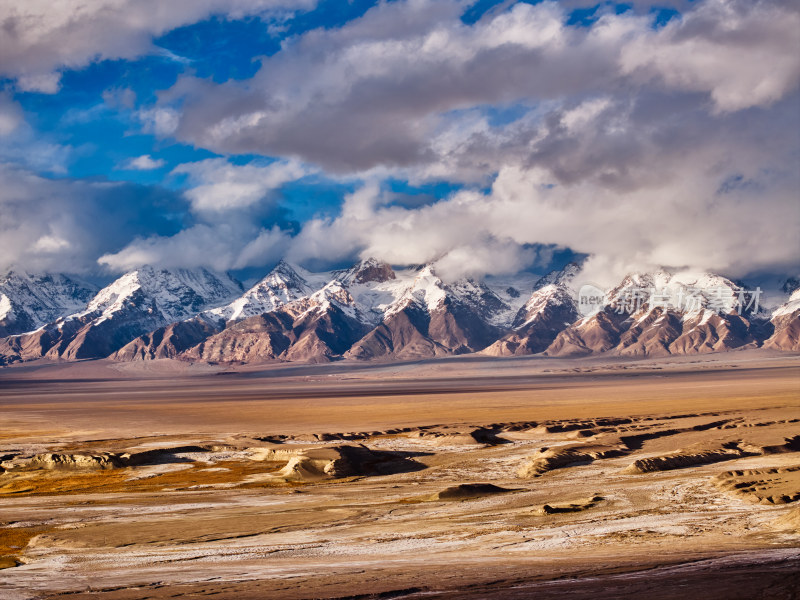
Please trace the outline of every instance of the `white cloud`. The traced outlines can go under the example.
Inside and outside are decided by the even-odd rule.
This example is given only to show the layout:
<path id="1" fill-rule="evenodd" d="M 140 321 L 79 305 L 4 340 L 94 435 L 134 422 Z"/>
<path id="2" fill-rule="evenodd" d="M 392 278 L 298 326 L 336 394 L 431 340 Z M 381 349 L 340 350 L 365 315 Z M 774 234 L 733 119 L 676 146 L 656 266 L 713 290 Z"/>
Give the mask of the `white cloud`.
<path id="1" fill-rule="evenodd" d="M 137 111 L 136 115 L 142 124 L 142 128 L 145 133 L 151 133 L 163 137 L 172 135 L 177 129 L 179 124 L 180 118 L 178 111 L 170 108 L 160 108 L 156 107 Z"/>
<path id="2" fill-rule="evenodd" d="M 149 155 L 143 155 L 138 157 L 129 159 L 122 164 L 119 168 L 126 170 L 154 170 L 163 167 L 167 162 L 163 159 L 154 159 Z"/>
<path id="3" fill-rule="evenodd" d="M 280 187 L 309 173 L 307 167 L 291 161 L 278 161 L 267 164 L 257 163 L 236 165 L 223 158 L 215 158 L 181 165 L 172 170 L 174 175 L 187 175 L 189 187 L 183 194 L 199 222 L 171 236 L 155 235 L 140 237 L 131 241 L 124 248 L 101 256 L 97 263 L 114 271 L 122 271 L 146 264 L 168 267 L 187 266 L 210 266 L 217 270 L 237 269 L 269 264 L 278 260 L 289 247 L 290 234 L 275 226 L 264 228 L 256 223 L 254 215 L 276 204 L 275 193 Z"/>
<path id="4" fill-rule="evenodd" d="M 21 106 L 13 100 L 11 94 L 0 92 L 0 137 L 3 141 L 0 145 L 0 168 L 5 162 L 23 166 L 41 173 L 63 174 L 67 172 L 67 167 L 78 150 L 74 147 L 55 142 L 55 136 L 38 134 L 27 122 Z M 0 200 L 2 195 L 2 190 L 0 190 Z"/>
<path id="5" fill-rule="evenodd" d="M 198 224 L 171 236 L 152 236 L 135 240 L 118 252 L 105 254 L 98 259 L 98 263 L 116 272 L 126 271 L 147 264 L 166 268 L 206 266 L 220 271 L 265 265 L 275 262 L 282 257 L 289 239 L 288 235 L 276 227 L 260 230 L 253 226 L 241 224 L 220 223 L 216 224 Z"/>
<path id="6" fill-rule="evenodd" d="M 106 105 L 115 108 L 120 108 L 129 110 L 133 109 L 136 103 L 136 94 L 131 88 L 125 88 L 116 87 L 105 90 L 103 93 L 102 97 Z"/>
<path id="7" fill-rule="evenodd" d="M 316 0 L 169 0 L 90 0 L 53 2 L 48 0 L 26 0 L 22 2 L 12 1 L 0 3 L 0 74 L 16 78 L 21 90 L 54 93 L 58 90 L 58 69 L 82 67 L 94 61 L 106 59 L 130 59 L 154 51 L 151 39 L 172 29 L 197 22 L 214 15 L 238 18 L 249 15 L 259 15 L 269 19 L 278 18 L 292 12 L 307 10 L 314 6 Z"/>
<path id="8" fill-rule="evenodd" d="M 512 271 L 535 260 L 529 244 L 550 244 L 592 254 L 589 270 L 600 284 L 630 269 L 663 266 L 706 268 L 736 276 L 760 269 L 796 269 L 800 246 L 799 120 L 800 18 L 795 4 L 782 0 L 672 1 L 684 14 L 656 29 L 646 8 L 667 2 L 637 2 L 638 9 L 618 16 L 607 11 L 590 27 L 568 27 L 564 7 L 586 4 L 581 0 L 497 9 L 471 26 L 460 21 L 465 4 L 454 0 L 383 2 L 342 28 L 319 29 L 285 40 L 281 51 L 265 59 L 253 79 L 223 83 L 186 76 L 137 115 L 145 131 L 221 152 L 266 154 L 279 159 L 238 166 L 220 157 L 180 166 L 173 173 L 187 176 L 194 222 L 179 235 L 141 233 L 103 251 L 102 264 L 121 270 L 144 262 L 237 268 L 265 263 L 285 253 L 294 261 L 337 261 L 370 254 L 396 264 L 432 262 L 449 277 Z M 123 0 L 112 9 L 100 2 L 85 3 L 85 18 L 11 24 L 27 34 L 17 76 L 54 73 L 54 69 L 104 57 L 148 51 L 153 33 L 221 5 L 211 2 L 159 4 L 164 23 L 147 14 L 133 32 L 123 28 L 119 46 L 86 36 L 94 54 L 87 54 L 77 33 L 146 10 Z M 276 189 L 313 172 L 368 181 L 344 200 L 339 216 L 308 221 L 297 236 L 255 223 L 258 209 L 276 204 Z M 386 177 L 463 182 L 481 185 L 415 208 L 399 206 L 379 183 Z M 88 252 L 75 236 L 80 227 L 63 227 L 63 218 L 48 202 L 41 226 L 31 224 L 14 244 L 52 238 Z M 37 30 L 56 32 L 67 41 L 62 55 Z M 9 64 L 0 42 L 0 71 Z M 57 193 L 38 180 L 37 193 Z"/>
<path id="9" fill-rule="evenodd" d="M 470 244 L 456 247 L 450 250 L 442 257 L 435 262 L 436 271 L 444 280 L 455 280 L 465 277 L 479 278 L 488 273 L 495 274 L 514 274 L 532 265 L 537 257 L 536 253 L 533 249 L 527 248 L 508 239 L 489 238 L 475 240 Z"/>
<path id="10" fill-rule="evenodd" d="M 617 122 L 604 110 L 577 110 L 592 117 L 572 120 L 572 130 L 553 117 L 549 129 L 540 136 L 538 158 L 534 164 L 502 167 L 489 192 L 461 191 L 442 201 L 412 209 L 391 205 L 374 184 L 347 198 L 339 218 L 311 220 L 292 242 L 289 252 L 297 261 L 326 256 L 334 260 L 356 254 L 376 257 L 399 264 L 439 261 L 449 275 L 507 272 L 531 260 L 525 249 L 527 244 L 551 244 L 594 255 L 589 271 L 598 283 L 606 283 L 633 269 L 660 267 L 711 269 L 735 277 L 757 271 L 788 272 L 796 269 L 800 247 L 800 205 L 797 201 L 800 175 L 795 165 L 800 146 L 796 133 L 785 135 L 786 123 L 796 122 L 797 93 L 767 111 L 729 114 L 712 131 L 702 112 L 685 115 L 686 127 L 679 130 L 659 129 L 641 136 L 636 106 Z"/>
<path id="11" fill-rule="evenodd" d="M 47 94 L 54 94 L 58 92 L 60 88 L 61 74 L 56 72 L 47 72 L 49 73 L 27 74 L 17 76 L 17 82 L 16 86 L 19 91 L 26 92 L 37 92 Z"/>
<path id="12" fill-rule="evenodd" d="M 43 235 L 33 244 L 33 251 L 43 253 L 51 253 L 63 251 L 69 249 L 71 244 L 65 239 L 51 235 Z"/>
<path id="13" fill-rule="evenodd" d="M 250 164 L 238 166 L 230 163 L 225 158 L 215 158 L 192 163 L 185 163 L 175 168 L 172 174 L 187 174 L 191 186 L 184 195 L 190 200 L 195 211 L 222 211 L 245 208 L 259 202 L 286 183 L 302 178 L 310 172 L 306 167 L 293 161 L 279 161 L 269 164 Z"/>
<path id="14" fill-rule="evenodd" d="M 519 4 L 467 26 L 458 18 L 464 6 L 459 2 L 415 0 L 379 4 L 363 17 L 338 29 L 315 30 L 285 42 L 282 51 L 264 60 L 258 73 L 251 80 L 217 83 L 186 76 L 162 96 L 161 110 L 175 110 L 176 126 L 169 135 L 221 152 L 291 155 L 340 173 L 361 173 L 376 169 L 416 169 L 448 179 L 448 172 L 475 178 L 476 167 L 491 175 L 516 155 L 518 163 L 529 159 L 528 143 L 537 130 L 523 129 L 509 139 L 515 147 L 505 154 L 480 149 L 492 146 L 496 126 L 486 134 L 475 131 L 471 152 L 457 151 L 440 137 L 475 125 L 469 109 L 482 110 L 491 105 L 523 104 L 539 117 L 545 103 L 561 107 L 568 128 L 572 119 L 585 118 L 569 111 L 635 103 L 655 91 L 705 110 L 710 123 L 718 113 L 769 106 L 796 90 L 800 76 L 800 15 L 787 3 L 776 0 L 754 3 L 741 0 L 707 0 L 686 6 L 682 17 L 654 30 L 651 15 L 605 13 L 591 28 L 568 27 L 566 11 L 556 3 Z"/>
<path id="15" fill-rule="evenodd" d="M 643 79 L 656 78 L 670 88 L 709 93 L 718 111 L 734 111 L 773 103 L 795 88 L 800 80 L 800 12 L 769 2 L 754 2 L 743 0 L 706 0 L 680 20 L 674 20 L 659 31 L 643 31 L 622 49 L 620 60 L 623 72 Z"/>
<path id="16" fill-rule="evenodd" d="M 24 120 L 21 107 L 17 103 L 13 101 L 7 93 L 0 93 L 0 136 L 6 136 L 14 132 L 23 124 Z"/>
<path id="17" fill-rule="evenodd" d="M 174 231 L 174 217 L 186 208 L 178 196 L 165 191 L 122 183 L 110 183 L 65 179 L 50 179 L 34 174 L 28 170 L 0 162 L 0 271 L 16 267 L 36 272 L 45 271 L 80 272 L 96 270 L 98 255 L 117 251 L 131 239 L 157 231 Z"/>

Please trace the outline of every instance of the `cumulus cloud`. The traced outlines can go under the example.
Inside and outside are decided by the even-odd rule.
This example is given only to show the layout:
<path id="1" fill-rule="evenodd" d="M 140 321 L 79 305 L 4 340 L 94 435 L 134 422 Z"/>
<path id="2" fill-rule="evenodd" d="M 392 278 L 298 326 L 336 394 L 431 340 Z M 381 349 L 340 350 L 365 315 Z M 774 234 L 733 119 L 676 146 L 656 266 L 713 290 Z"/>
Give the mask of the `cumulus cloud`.
<path id="1" fill-rule="evenodd" d="M 9 135 L 18 129 L 24 121 L 21 107 L 11 99 L 10 95 L 6 93 L 0 93 L 0 137 Z"/>
<path id="2" fill-rule="evenodd" d="M 548 131 L 542 133 L 539 157 L 533 164 L 502 167 L 489 192 L 464 191 L 431 205 L 410 209 L 392 205 L 376 185 L 368 186 L 346 199 L 340 217 L 310 221 L 293 241 L 290 254 L 299 260 L 320 256 L 373 255 L 398 264 L 439 261 L 453 274 L 508 271 L 525 264 L 527 244 L 551 244 L 594 255 L 588 273 L 599 283 L 609 282 L 629 271 L 664 267 L 709 269 L 740 277 L 757 270 L 788 271 L 796 269 L 800 247 L 800 203 L 796 202 L 800 179 L 796 164 L 800 141 L 796 132 L 786 136 L 781 130 L 786 122 L 796 122 L 796 106 L 800 99 L 796 93 L 768 111 L 756 109 L 723 117 L 716 132 L 702 126 L 703 113 L 685 114 L 687 128 L 676 131 L 658 130 L 658 142 L 631 133 L 646 127 L 647 117 L 631 109 L 625 121 L 609 120 L 605 108 L 575 109 L 591 118 L 570 119 L 572 130 L 554 116 Z"/>
<path id="3" fill-rule="evenodd" d="M 151 39 L 172 29 L 197 22 L 216 14 L 238 19 L 247 15 L 260 15 L 273 18 L 290 12 L 306 10 L 314 6 L 316 0 L 169 0 L 84 0 L 80 2 L 52 2 L 45 0 L 27 0 L 23 2 L 3 2 L 0 6 L 0 74 L 16 79 L 20 90 L 54 93 L 59 89 L 59 69 L 78 68 L 97 60 L 110 59 L 129 59 L 154 51 Z"/>
<path id="4" fill-rule="evenodd" d="M 17 90 L 24 92 L 38 92 L 46 94 L 55 94 L 60 90 L 61 74 L 56 72 L 46 73 L 22 74 L 17 77 Z"/>
<path id="5" fill-rule="evenodd" d="M 156 107 L 138 110 L 135 115 L 141 123 L 143 132 L 153 134 L 164 137 L 172 135 L 178 127 L 180 116 L 177 110 L 161 107 Z"/>
<path id="6" fill-rule="evenodd" d="M 474 278 L 480 278 L 489 273 L 497 275 L 517 273 L 534 264 L 538 255 L 535 250 L 516 243 L 509 239 L 497 239 L 489 236 L 482 239 L 473 240 L 471 244 L 456 247 L 448 250 L 446 254 L 435 262 L 436 272 L 445 280 L 457 280 L 465 277 Z"/>
<path id="7" fill-rule="evenodd" d="M 575 32 L 562 27 L 563 14 L 555 4 L 519 5 L 489 21 L 466 27 L 458 18 L 464 6 L 456 1 L 381 3 L 361 18 L 339 29 L 312 31 L 286 44 L 282 52 L 263 61 L 263 66 L 251 81 L 218 85 L 191 77 L 182 78 L 163 98 L 166 105 L 179 101 L 183 107 L 175 136 L 221 151 L 295 155 L 338 172 L 363 170 L 378 166 L 403 166 L 432 161 L 436 158 L 427 142 L 441 124 L 440 113 L 477 104 L 513 101 L 525 96 L 550 97 L 577 84 L 579 79 L 600 83 L 611 66 L 605 53 L 595 53 L 588 47 L 581 49 L 571 73 L 564 72 L 558 79 L 545 77 L 552 67 L 545 58 L 560 54 Z"/>
<path id="8" fill-rule="evenodd" d="M 163 167 L 167 162 L 163 159 L 155 159 L 148 155 L 143 155 L 141 156 L 129 159 L 122 163 L 121 168 L 127 170 L 154 170 Z"/>
<path id="9" fill-rule="evenodd" d="M 210 267 L 219 271 L 257 266 L 273 263 L 280 259 L 288 244 L 288 235 L 277 227 L 262 229 L 246 224 L 217 223 L 213 225 L 200 223 L 171 236 L 153 236 L 137 239 L 118 252 L 101 256 L 97 262 L 116 272 L 126 271 L 147 264 L 168 268 L 175 267 Z"/>
<path id="10" fill-rule="evenodd" d="M 146 262 L 236 268 L 266 264 L 284 254 L 298 262 L 331 264 L 359 256 L 376 256 L 396 265 L 433 262 L 449 278 L 515 271 L 539 260 L 532 248 L 541 243 L 592 255 L 586 270 L 597 283 L 609 283 L 627 271 L 658 266 L 709 269 L 738 277 L 757 270 L 788 271 L 798 269 L 800 218 L 798 157 L 800 153 L 800 12 L 795 3 L 782 0 L 708 0 L 635 3 L 637 9 L 618 15 L 603 7 L 589 28 L 568 25 L 568 8 L 587 4 L 581 0 L 499 6 L 471 25 L 460 20 L 467 4 L 454 0 L 403 0 L 381 3 L 342 27 L 312 30 L 284 41 L 280 51 L 262 60 L 260 70 L 249 80 L 223 82 L 186 75 L 135 114 L 144 131 L 223 153 L 273 156 L 242 166 L 222 157 L 180 166 L 172 174 L 185 177 L 192 222 L 180 232 L 145 232 L 124 238 L 120 246 L 103 252 L 101 264 L 118 271 Z M 344 199 L 338 216 L 308 220 L 296 235 L 266 222 L 258 211 L 278 203 L 281 186 L 312 173 L 366 182 Z M 398 204 L 382 180 L 392 177 L 416 182 L 445 181 L 467 184 L 464 190 L 422 205 Z M 40 255 L 66 253 L 75 237 L 43 225 L 27 238 Z M 66 58 L 38 64 L 35 50 L 16 77 L 52 73 Z M 656 28 L 650 6 L 676 6 L 683 14 Z M 155 31 L 149 15 L 136 30 L 145 52 Z M 175 18 L 171 2 L 164 23 L 195 18 L 189 4 L 175 3 L 187 14 Z M 117 10 L 94 13 L 99 3 L 89 3 L 87 23 L 108 18 Z M 82 24 L 48 26 L 70 38 Z M 91 56 L 128 56 L 110 44 Z M 65 50 L 76 62 L 92 60 L 67 45 Z M 197 11 L 223 10 L 208 0 Z"/>
<path id="11" fill-rule="evenodd" d="M 736 277 L 760 270 L 796 271 L 800 252 L 800 178 L 796 160 L 800 152 L 798 75 L 800 64 L 800 25 L 797 8 L 786 2 L 748 2 L 708 0 L 661 29 L 652 28 L 648 17 L 604 15 L 587 31 L 571 31 L 554 5 L 518 8 L 473 26 L 435 24 L 414 48 L 443 39 L 451 69 L 411 51 L 408 66 L 388 46 L 367 56 L 377 61 L 368 78 L 386 63 L 401 65 L 399 79 L 407 83 L 414 69 L 425 69 L 438 105 L 429 98 L 409 99 L 408 115 L 370 103 L 396 126 L 419 118 L 431 126 L 419 136 L 406 166 L 395 171 L 413 179 L 437 178 L 475 181 L 494 176 L 490 192 L 465 191 L 429 206 L 411 210 L 389 205 L 372 186 L 346 199 L 339 218 L 308 222 L 289 250 L 299 259 L 314 255 L 345 256 L 354 252 L 400 263 L 438 261 L 454 274 L 506 271 L 524 263 L 526 244 L 555 244 L 593 255 L 586 271 L 600 283 L 610 283 L 628 271 L 658 267 L 711 269 Z M 527 55 L 528 65 L 517 71 L 514 62 L 493 65 L 502 75 L 487 80 L 495 101 L 504 98 L 520 105 L 522 116 L 498 121 L 480 104 L 488 98 L 462 87 L 464 68 L 484 59 L 479 51 L 463 62 L 456 35 L 471 36 L 467 47 L 474 52 L 483 36 L 503 41 L 502 56 Z M 371 163 L 351 162 L 351 168 L 368 167 L 374 175 L 393 162 L 376 152 Z M 531 54 L 525 31 L 549 43 Z M 337 101 L 336 110 L 360 100 L 349 91 Z M 577 77 L 586 57 L 597 71 L 586 77 Z M 372 90 L 362 81 L 350 82 L 350 90 Z M 501 80 L 510 70 L 523 82 Z"/>
<path id="12" fill-rule="evenodd" d="M 334 219 L 314 219 L 305 224 L 301 232 L 291 240 L 287 253 L 289 259 L 302 263 L 324 259 L 330 264 L 358 257 L 375 257 L 397 265 L 436 263 L 439 274 L 449 280 L 466 276 L 479 277 L 489 273 L 507 273 L 516 272 L 531 265 L 536 257 L 535 252 L 507 236 L 504 232 L 487 229 L 479 224 L 480 216 L 467 208 L 470 203 L 481 203 L 482 195 L 470 192 L 459 194 L 449 200 L 411 209 L 391 204 L 392 196 L 373 183 L 368 184 L 346 197 L 340 216 Z"/>
<path id="13" fill-rule="evenodd" d="M 49 271 L 82 272 L 97 270 L 96 258 L 105 253 L 118 251 L 130 240 L 138 236 L 155 233 L 167 235 L 179 230 L 185 225 L 178 216 L 187 209 L 185 203 L 176 193 L 132 184 L 45 178 L 19 167 L 0 162 L 0 271 L 14 267 L 36 272 Z"/>
<path id="14" fill-rule="evenodd" d="M 278 161 L 268 164 L 257 164 L 235 165 L 222 158 L 214 158 L 192 163 L 186 163 L 175 168 L 172 174 L 187 174 L 190 187 L 186 192 L 186 196 L 191 202 L 194 210 L 201 212 L 208 211 L 222 211 L 245 208 L 264 200 L 266 196 L 286 183 L 302 178 L 310 172 L 308 168 L 294 161 Z"/>
<path id="15" fill-rule="evenodd" d="M 683 20 L 674 20 L 659 31 L 642 33 L 623 47 L 620 59 L 623 73 L 658 79 L 667 87 L 709 93 L 717 111 L 731 111 L 773 103 L 797 86 L 800 76 L 800 14 L 782 3 L 706 0 Z"/>
<path id="16" fill-rule="evenodd" d="M 67 166 L 73 158 L 76 149 L 72 146 L 59 143 L 54 136 L 38 134 L 26 120 L 23 110 L 19 103 L 14 100 L 12 95 L 6 92 L 0 92 L 0 148 L 0 165 L 6 163 L 19 165 L 39 172 L 63 174 L 67 171 Z M 2 190 L 0 190 L 0 201 L 2 198 Z"/>
<path id="17" fill-rule="evenodd" d="M 258 73 L 250 81 L 217 83 L 186 76 L 162 97 L 161 110 L 176 110 L 174 136 L 222 152 L 247 152 L 297 156 L 338 172 L 361 172 L 376 168 L 418 167 L 445 176 L 455 164 L 480 162 L 484 172 L 493 172 L 506 164 L 506 153 L 492 160 L 489 152 L 465 153 L 451 143 L 470 134 L 475 148 L 492 146 L 494 135 L 475 130 L 475 115 L 467 110 L 518 103 L 531 107 L 533 120 L 544 102 L 568 108 L 593 97 L 632 99 L 658 84 L 663 94 L 683 94 L 719 113 L 772 104 L 797 87 L 800 59 L 798 48 L 800 17 L 787 3 L 707 0 L 659 30 L 653 28 L 651 15 L 605 13 L 589 28 L 567 26 L 567 12 L 558 3 L 519 4 L 467 26 L 458 18 L 464 7 L 460 2 L 416 0 L 381 4 L 340 29 L 311 31 L 285 43 L 281 52 L 264 60 Z M 523 130 L 513 140 L 523 157 L 532 132 Z M 440 162 L 448 168 L 434 170 Z"/>
<path id="18" fill-rule="evenodd" d="M 269 163 L 258 161 L 243 165 L 234 165 L 224 158 L 215 158 L 181 165 L 173 169 L 173 175 L 187 175 L 187 189 L 183 192 L 197 223 L 173 235 L 153 235 L 137 237 L 120 250 L 100 256 L 98 263 L 113 271 L 123 271 L 147 264 L 169 267 L 184 267 L 209 266 L 218 270 L 241 269 L 253 266 L 263 266 L 277 261 L 288 249 L 291 233 L 282 230 L 278 225 L 264 226 L 260 224 L 260 217 L 276 208 L 278 198 L 275 193 L 285 184 L 303 177 L 310 172 L 308 168 L 291 161 L 276 161 Z"/>

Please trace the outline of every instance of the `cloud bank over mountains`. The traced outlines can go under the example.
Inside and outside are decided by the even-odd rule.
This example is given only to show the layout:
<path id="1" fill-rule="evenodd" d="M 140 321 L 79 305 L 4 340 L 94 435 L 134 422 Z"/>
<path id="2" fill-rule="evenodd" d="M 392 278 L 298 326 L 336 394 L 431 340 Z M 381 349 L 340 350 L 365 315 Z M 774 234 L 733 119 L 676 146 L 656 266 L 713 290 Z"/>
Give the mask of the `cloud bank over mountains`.
<path id="1" fill-rule="evenodd" d="M 128 269 L 143 264 L 237 269 L 268 264 L 285 255 L 296 261 L 344 261 L 371 255 L 397 265 L 437 261 L 443 274 L 454 277 L 513 272 L 541 260 L 536 245 L 564 247 L 594 256 L 586 267 L 600 279 L 655 266 L 708 269 L 736 277 L 757 271 L 792 272 L 800 254 L 800 8 L 786 0 L 672 2 L 678 13 L 661 23 L 646 1 L 623 13 L 611 5 L 581 2 L 502 3 L 473 21 L 464 18 L 473 3 L 449 0 L 381 2 L 342 25 L 310 28 L 282 38 L 277 52 L 259 57 L 253 76 L 223 80 L 201 75 L 191 65 L 151 98 L 112 108 L 129 116 L 131 129 L 161 144 L 177 143 L 209 152 L 205 159 L 170 164 L 164 183 L 145 185 L 40 177 L 31 165 L 4 164 L 1 175 L 0 213 L 4 265 L 63 270 Z M 106 1 L 61 6 L 50 15 L 35 1 L 1 15 L 0 72 L 10 80 L 0 100 L 0 135 L 19 143 L 22 112 L 14 95 L 24 91 L 57 92 L 46 78 L 105 59 L 127 59 L 158 51 L 152 40 L 167 31 L 224 13 L 229 21 L 257 15 L 265 28 L 279 28 L 295 14 L 313 12 L 315 3 L 245 2 L 138 3 Z M 285 187 L 307 181 L 318 182 L 345 188 L 338 208 L 324 207 L 294 227 L 262 217 L 292 206 Z M 82 217 L 102 210 L 109 189 L 138 191 L 130 206 L 105 215 L 108 232 L 81 223 Z M 391 183 L 423 187 L 447 183 L 448 190 L 417 206 L 400 204 Z M 154 152 L 142 151 L 128 160 L 130 169 L 151 172 L 166 164 Z M 158 226 L 129 226 L 130 214 L 145 210 Z M 592 5 L 589 22 L 578 21 L 574 8 Z"/>

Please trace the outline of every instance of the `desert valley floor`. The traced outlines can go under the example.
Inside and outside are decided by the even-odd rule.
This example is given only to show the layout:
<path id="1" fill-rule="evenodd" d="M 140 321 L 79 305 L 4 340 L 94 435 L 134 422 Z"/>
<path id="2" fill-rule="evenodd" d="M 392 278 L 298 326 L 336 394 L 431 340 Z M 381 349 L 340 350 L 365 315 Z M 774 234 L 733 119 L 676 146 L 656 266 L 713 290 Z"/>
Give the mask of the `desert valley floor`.
<path id="1" fill-rule="evenodd" d="M 800 591 L 800 355 L 745 351 L 665 360 L 460 358 L 401 364 L 348 364 L 221 367 L 170 362 L 30 364 L 0 370 L 0 595 L 10 600 L 42 598 L 234 598 L 238 599 L 387 598 L 797 598 Z"/>

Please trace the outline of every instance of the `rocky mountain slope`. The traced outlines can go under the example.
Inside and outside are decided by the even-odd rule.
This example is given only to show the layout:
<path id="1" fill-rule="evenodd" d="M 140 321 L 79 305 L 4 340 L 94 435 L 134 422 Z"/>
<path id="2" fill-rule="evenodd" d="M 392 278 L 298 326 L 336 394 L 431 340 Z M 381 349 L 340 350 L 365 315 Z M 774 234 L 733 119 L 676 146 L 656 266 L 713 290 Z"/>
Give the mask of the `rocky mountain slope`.
<path id="1" fill-rule="evenodd" d="M 96 294 L 82 310 L 48 323 L 36 331 L 0 339 L 0 363 L 43 357 L 67 359 L 110 357 L 116 360 L 147 360 L 165 358 L 212 362 L 367 360 L 405 360 L 480 352 L 492 356 L 513 356 L 542 353 L 549 356 L 578 356 L 603 352 L 632 357 L 711 352 L 761 346 L 782 350 L 800 350 L 800 291 L 772 314 L 754 306 L 752 292 L 726 278 L 706 273 L 668 273 L 664 271 L 631 275 L 606 294 L 605 304 L 591 314 L 581 315 L 577 301 L 581 267 L 571 264 L 536 281 L 529 276 L 446 282 L 437 275 L 435 264 L 396 269 L 376 259 L 366 259 L 348 269 L 316 274 L 282 261 L 269 274 L 244 293 L 233 279 L 201 269 L 166 271 L 147 267 L 128 273 Z"/>
<path id="2" fill-rule="evenodd" d="M 619 285 L 608 293 L 606 306 L 597 312 L 578 320 L 558 334 L 544 353 L 551 356 L 572 356 L 606 352 L 627 356 L 661 356 L 671 354 L 693 354 L 759 346 L 767 315 L 756 310 L 752 300 L 752 294 L 726 278 L 705 273 L 683 273 L 675 275 L 663 272 L 630 275 Z"/>
<path id="3" fill-rule="evenodd" d="M 393 301 L 379 307 L 382 311 L 382 317 L 373 330 L 354 344 L 345 357 L 361 359 L 394 359 L 427 357 L 474 352 L 483 349 L 502 333 L 502 327 L 513 312 L 512 307 L 484 284 L 466 279 L 447 285 L 439 278 L 431 266 L 426 266 L 421 269 L 403 273 L 401 278 L 394 278 L 396 292 Z"/>
<path id="4" fill-rule="evenodd" d="M 0 342 L 0 352 L 6 363 L 43 357 L 70 359 L 103 358 L 108 356 L 135 338 L 170 323 L 189 318 L 206 309 L 229 301 L 241 292 L 241 285 L 230 277 L 213 273 L 205 269 L 189 270 L 185 269 L 167 270 L 144 267 L 124 275 L 97 293 L 80 311 L 58 319 L 32 332 L 6 338 Z"/>
<path id="5" fill-rule="evenodd" d="M 495 356 L 508 356 L 534 354 L 546 350 L 559 334 L 578 318 L 573 282 L 581 267 L 575 264 L 570 264 L 563 270 L 550 273 L 535 284 L 533 293 L 517 314 L 512 325 L 512 330 L 484 350 L 484 354 Z"/>
<path id="6" fill-rule="evenodd" d="M 792 294 L 787 302 L 772 313 L 771 322 L 773 329 L 772 335 L 765 341 L 764 346 L 766 348 L 791 351 L 800 351 L 800 288 L 797 288 Z"/>
<path id="7" fill-rule="evenodd" d="M 142 359 L 180 356 L 185 359 L 218 362 L 268 360 L 274 359 L 311 361 L 328 360 L 338 357 L 366 359 L 394 359 L 428 357 L 477 351 L 493 342 L 513 318 L 517 307 L 502 299 L 485 284 L 463 280 L 447 286 L 429 265 L 395 271 L 388 264 L 368 258 L 346 270 L 315 274 L 284 262 L 279 263 L 274 270 L 242 296 L 225 306 L 204 312 L 196 318 L 180 324 L 169 325 L 134 340 L 113 356 L 118 359 Z M 521 299 L 521 292 L 513 290 L 511 294 Z M 510 287 L 506 285 L 504 295 L 508 296 Z"/>
<path id="8" fill-rule="evenodd" d="M 0 278 L 0 337 L 32 331 L 48 323 L 77 311 L 84 307 L 97 291 L 97 287 L 81 280 L 61 274 L 30 274 L 23 271 L 11 271 Z"/>

